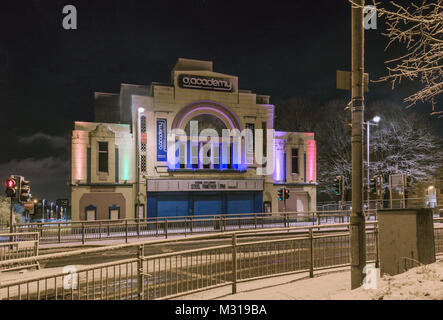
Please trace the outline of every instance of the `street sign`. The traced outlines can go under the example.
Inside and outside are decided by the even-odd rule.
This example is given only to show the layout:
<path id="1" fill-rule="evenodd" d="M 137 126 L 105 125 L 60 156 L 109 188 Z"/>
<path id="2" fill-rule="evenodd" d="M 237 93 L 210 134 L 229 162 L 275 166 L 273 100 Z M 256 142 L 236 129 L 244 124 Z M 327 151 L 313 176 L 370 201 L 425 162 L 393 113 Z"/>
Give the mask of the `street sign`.
<path id="1" fill-rule="evenodd" d="M 69 204 L 69 200 L 67 199 L 56 199 L 56 205 L 61 206 L 65 206 L 66 208 Z"/>
<path id="2" fill-rule="evenodd" d="M 347 71 L 336 70 L 336 75 L 337 89 L 347 90 L 351 91 L 352 89 L 351 76 L 351 72 Z M 368 73 L 364 73 L 364 92 L 368 92 L 369 90 L 369 77 Z"/>
<path id="3" fill-rule="evenodd" d="M 23 205 L 26 210 L 30 210 L 34 209 L 34 205 L 33 201 L 28 201 L 23 204 Z"/>

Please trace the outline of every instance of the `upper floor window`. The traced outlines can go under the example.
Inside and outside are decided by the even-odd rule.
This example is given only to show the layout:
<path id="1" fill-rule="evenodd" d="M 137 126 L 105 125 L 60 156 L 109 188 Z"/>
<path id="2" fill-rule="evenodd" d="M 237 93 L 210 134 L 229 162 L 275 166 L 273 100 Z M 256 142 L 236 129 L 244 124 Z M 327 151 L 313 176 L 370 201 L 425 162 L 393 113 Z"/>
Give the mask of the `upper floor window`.
<path id="1" fill-rule="evenodd" d="M 266 156 L 267 154 L 267 124 L 264 120 L 264 122 L 262 122 L 263 136 L 263 155 Z"/>
<path id="2" fill-rule="evenodd" d="M 101 172 L 108 172 L 108 142 L 98 142 L 98 171 Z"/>
<path id="3" fill-rule="evenodd" d="M 291 158 L 291 173 L 296 174 L 300 173 L 299 172 L 298 152 L 298 149 L 294 148 L 292 149 Z"/>

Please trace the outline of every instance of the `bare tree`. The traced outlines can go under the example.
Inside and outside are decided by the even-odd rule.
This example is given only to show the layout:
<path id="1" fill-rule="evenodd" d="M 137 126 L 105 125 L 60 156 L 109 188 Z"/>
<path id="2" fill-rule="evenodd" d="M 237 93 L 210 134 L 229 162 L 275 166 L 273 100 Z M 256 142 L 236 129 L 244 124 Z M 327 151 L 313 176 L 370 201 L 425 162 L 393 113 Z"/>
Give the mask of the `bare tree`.
<path id="1" fill-rule="evenodd" d="M 317 123 L 317 112 L 318 107 L 310 98 L 296 96 L 279 102 L 276 111 L 276 125 L 279 130 L 303 132 L 312 132 Z"/>
<path id="2" fill-rule="evenodd" d="M 322 106 L 321 111 L 322 117 L 318 119 L 318 124 L 316 128 L 315 135 L 318 147 L 317 151 L 318 157 L 318 177 L 319 193 L 329 196 L 333 194 L 333 187 L 334 189 L 333 179 L 337 176 L 343 175 L 345 179 L 345 191 L 349 192 L 351 188 L 352 169 L 351 156 L 351 139 L 347 132 L 347 128 L 349 121 L 349 114 L 342 111 L 347 102 L 343 100 L 333 100 Z"/>
<path id="3" fill-rule="evenodd" d="M 442 167 L 443 163 L 443 154 L 442 141 L 440 137 L 432 133 L 424 116 L 414 113 L 408 115 L 392 117 L 390 118 L 385 115 L 377 128 L 371 136 L 372 144 L 371 148 L 373 159 L 371 163 L 371 170 L 376 173 L 380 173 L 384 176 L 386 181 L 389 175 L 403 173 L 407 174 L 415 182 L 422 182 L 437 174 Z"/>
<path id="4" fill-rule="evenodd" d="M 10 203 L 9 199 L 4 197 L 0 196 L 0 226 L 4 226 L 9 225 L 10 215 Z"/>
<path id="5" fill-rule="evenodd" d="M 411 111 L 401 112 L 399 107 L 385 100 L 372 102 L 370 110 L 381 116 L 382 120 L 379 125 L 371 130 L 370 161 L 371 175 L 381 174 L 387 182 L 390 174 L 404 173 L 411 177 L 414 182 L 420 182 L 436 175 L 443 166 L 443 147 L 442 140 L 434 131 L 426 116 Z M 345 191 L 350 195 L 352 173 L 351 152 L 351 142 L 350 137 L 346 132 L 346 125 L 349 121 L 344 113 L 339 111 L 343 109 L 343 103 L 339 101 L 333 101 L 322 107 L 322 113 L 326 115 L 317 126 L 316 137 L 318 148 L 318 170 L 319 194 L 330 197 L 333 193 L 334 184 L 333 179 L 342 174 L 345 178 Z"/>
<path id="6" fill-rule="evenodd" d="M 443 84 L 442 80 L 443 72 L 443 0 L 422 0 L 420 6 L 415 3 L 419 1 L 403 1 L 402 5 L 390 0 L 389 6 L 374 2 L 372 4 L 376 7 L 378 17 L 384 17 L 387 27 L 384 35 L 388 37 L 389 41 L 385 49 L 386 50 L 394 44 L 399 44 L 405 47 L 407 53 L 386 62 L 388 74 L 377 81 L 391 81 L 393 90 L 403 79 L 419 81 L 421 85 L 420 89 L 403 100 L 408 103 L 407 107 L 411 107 L 419 102 L 429 102 L 432 106 L 432 114 L 443 118 L 443 110 L 436 110 L 436 98 L 443 92 Z M 355 6 L 359 6 L 351 0 L 348 1 Z"/>

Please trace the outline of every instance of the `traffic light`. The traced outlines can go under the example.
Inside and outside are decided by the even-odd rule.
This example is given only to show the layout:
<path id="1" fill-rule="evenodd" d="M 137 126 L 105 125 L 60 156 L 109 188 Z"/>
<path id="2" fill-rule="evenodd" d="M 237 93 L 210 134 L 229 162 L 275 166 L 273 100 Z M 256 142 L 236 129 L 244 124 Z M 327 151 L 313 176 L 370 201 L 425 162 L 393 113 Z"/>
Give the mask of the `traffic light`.
<path id="1" fill-rule="evenodd" d="M 377 178 L 375 177 L 370 179 L 369 188 L 369 192 L 372 193 L 376 193 L 377 189 Z"/>
<path id="2" fill-rule="evenodd" d="M 281 201 L 283 200 L 284 196 L 284 188 L 280 188 L 278 191 L 278 200 Z"/>
<path id="3" fill-rule="evenodd" d="M 29 183 L 31 183 L 23 178 L 25 177 L 21 177 L 20 180 L 20 184 L 19 188 L 20 192 L 19 198 L 19 202 L 27 202 L 30 196 L 30 187 Z"/>
<path id="4" fill-rule="evenodd" d="M 15 198 L 17 194 L 17 190 L 18 186 L 17 185 L 17 181 L 12 177 L 6 180 L 6 188 L 5 192 L 7 196 L 7 197 L 14 198 Z"/>
<path id="5" fill-rule="evenodd" d="M 340 196 L 342 192 L 342 176 L 336 176 L 336 178 L 334 180 L 334 187 L 333 192 L 336 194 L 334 195 Z"/>
<path id="6" fill-rule="evenodd" d="M 285 188 L 284 189 L 284 198 L 285 200 L 289 198 L 290 195 L 288 194 L 290 193 L 289 189 Z"/>

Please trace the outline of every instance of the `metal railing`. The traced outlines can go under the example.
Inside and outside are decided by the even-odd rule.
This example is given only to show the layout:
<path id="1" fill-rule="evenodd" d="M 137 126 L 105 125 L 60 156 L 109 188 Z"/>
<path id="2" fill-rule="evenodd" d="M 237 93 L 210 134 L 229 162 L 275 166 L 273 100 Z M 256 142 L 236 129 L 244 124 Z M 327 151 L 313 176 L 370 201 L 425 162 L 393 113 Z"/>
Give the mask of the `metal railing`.
<path id="1" fill-rule="evenodd" d="M 413 197 L 407 198 L 384 199 L 376 200 L 374 199 L 369 201 L 369 210 L 396 208 L 435 208 L 433 209 L 443 208 L 441 203 L 437 202 L 438 198 L 434 201 L 428 197 Z M 343 205 L 340 201 L 328 201 L 326 202 L 317 202 L 317 211 L 323 211 L 340 210 L 344 209 L 347 210 L 351 210 L 352 206 L 352 201 L 345 201 Z M 363 203 L 364 210 L 367 210 L 367 199 Z M 344 208 L 341 207 L 344 205 Z"/>
<path id="2" fill-rule="evenodd" d="M 8 261 L 21 258 L 34 257 L 38 256 L 39 236 L 38 232 L 22 232 L 18 233 L 6 233 L 0 234 L 0 261 Z M 33 266 L 39 266 L 36 262 L 31 261 L 23 264 L 18 263 L 17 265 L 13 263 L 6 266 L 0 267 L 0 271 L 11 270 L 23 268 Z"/>
<path id="3" fill-rule="evenodd" d="M 240 231 L 208 236 L 193 236 L 191 240 L 197 241 L 231 237 L 231 244 L 155 255 L 145 256 L 144 251 L 145 245 L 174 242 L 179 240 L 160 240 L 113 246 L 103 248 L 80 250 L 49 255 L 39 256 L 38 260 L 45 260 L 90 252 L 102 252 L 128 247 L 137 247 L 137 257 L 88 267 L 77 270 L 75 276 L 68 272 L 56 272 L 46 276 L 0 284 L 0 299 L 153 299 L 166 298 L 181 294 L 218 286 L 231 285 L 236 291 L 236 284 L 243 281 L 282 274 L 311 270 L 311 275 L 315 269 L 342 264 L 348 256 L 349 246 L 349 235 L 339 230 L 346 230 L 347 224 L 333 225 L 340 233 L 325 236 L 315 234 L 317 229 L 330 229 L 331 226 L 315 226 L 265 229 L 255 231 Z M 256 235 L 287 231 L 291 237 L 284 239 L 237 243 L 237 237 L 250 234 Z M 66 283 L 73 280 L 77 284 L 66 289 Z M 328 253 L 330 248 L 334 248 L 334 253 Z M 27 258 L 16 260 L 23 263 Z M 322 250 L 325 244 L 329 250 Z M 367 250 L 374 250 L 370 245 Z M 368 234 L 376 232 L 372 230 Z"/>
<path id="4" fill-rule="evenodd" d="M 127 243 L 129 238 L 154 237 L 163 237 L 204 233 L 222 232 L 263 228 L 307 226 L 349 222 L 350 211 L 342 211 L 336 210 L 319 212 L 315 211 L 305 212 L 292 212 L 273 214 L 246 214 L 224 215 L 211 215 L 134 219 L 85 221 L 79 222 L 55 222 L 18 224 L 14 226 L 16 232 L 34 231 L 40 233 L 40 243 L 80 242 L 84 244 L 89 241 L 124 239 Z M 367 220 L 375 220 L 375 211 L 370 211 Z"/>
<path id="5" fill-rule="evenodd" d="M 38 257 L 39 261 L 93 252 L 102 253 L 123 248 L 136 247 L 137 251 L 136 257 L 132 258 L 80 268 L 75 273 L 56 271 L 48 275 L 22 280 L 0 283 L 0 299 L 166 299 L 223 286 L 232 286 L 232 293 L 236 293 L 238 283 L 270 277 L 305 272 L 313 277 L 314 271 L 334 267 L 348 266 L 350 259 L 349 234 L 346 230 L 349 224 L 338 224 L 327 226 L 312 226 L 268 229 L 249 231 L 239 231 L 207 236 L 193 236 L 189 238 L 147 241 L 133 244 L 124 244 L 102 248 L 87 249 L 42 256 Z M 227 237 L 231 238 L 230 244 L 152 255 L 145 255 L 145 245 L 161 244 L 179 241 L 200 241 Z M 373 228 L 366 231 L 367 261 L 378 263 L 378 247 L 376 222 L 367 222 Z M 267 234 L 281 231 L 288 232 L 289 237 L 282 239 L 237 242 L 240 236 Z M 434 231 L 435 235 L 436 254 L 443 254 L 443 227 L 438 226 Z M 332 227 L 336 228 L 336 232 L 328 234 L 316 232 L 320 230 L 327 230 Z M 17 261 L 25 261 L 26 257 Z"/>

